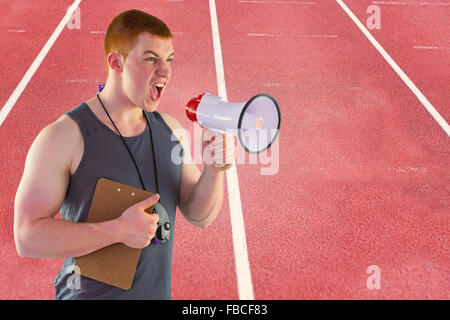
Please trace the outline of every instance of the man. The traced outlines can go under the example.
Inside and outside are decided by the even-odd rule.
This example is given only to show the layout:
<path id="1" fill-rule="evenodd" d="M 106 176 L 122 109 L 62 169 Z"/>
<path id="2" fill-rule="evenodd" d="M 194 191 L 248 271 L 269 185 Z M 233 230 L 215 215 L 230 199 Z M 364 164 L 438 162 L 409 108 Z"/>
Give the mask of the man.
<path id="1" fill-rule="evenodd" d="M 173 230 L 177 205 L 187 221 L 201 228 L 210 225 L 220 211 L 223 195 L 223 170 L 218 170 L 214 164 L 226 164 L 227 169 L 237 156 L 234 136 L 220 135 L 210 140 L 204 131 L 203 149 L 214 146 L 214 161 L 206 161 L 202 174 L 192 160 L 188 143 L 184 130 L 173 117 L 156 111 L 171 77 L 171 63 L 174 57 L 171 32 L 161 20 L 141 11 L 129 10 L 115 17 L 108 28 L 105 39 L 105 53 L 108 70 L 108 77 L 103 91 L 97 96 L 79 105 L 42 130 L 33 143 L 27 156 L 24 173 L 15 198 L 14 236 L 18 254 L 23 257 L 65 258 L 64 264 L 54 281 L 56 299 L 171 299 L 171 272 L 173 240 L 160 244 L 152 242 L 157 228 L 158 215 L 143 212 L 159 200 L 167 212 Z M 74 259 L 115 243 L 121 243 L 134 248 L 143 248 L 131 290 L 124 290 L 82 276 L 78 286 L 68 285 L 74 274 Z M 156 197 L 151 197 L 125 210 L 119 218 L 99 223 L 85 223 L 97 181 L 101 176 L 156 193 Z M 173 149 L 181 143 L 183 162 L 179 164 L 171 158 Z M 60 209 L 63 219 L 54 219 Z"/>

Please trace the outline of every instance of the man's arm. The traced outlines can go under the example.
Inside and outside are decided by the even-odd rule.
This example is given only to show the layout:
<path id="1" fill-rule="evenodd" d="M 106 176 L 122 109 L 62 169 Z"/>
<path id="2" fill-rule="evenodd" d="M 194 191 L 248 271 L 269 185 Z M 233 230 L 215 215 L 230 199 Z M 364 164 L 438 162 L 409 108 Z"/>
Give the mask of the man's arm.
<path id="1" fill-rule="evenodd" d="M 219 171 L 215 169 L 213 164 L 205 164 L 202 174 L 192 159 L 190 147 L 186 133 L 177 120 L 167 114 L 161 113 L 166 122 L 180 141 L 184 149 L 184 155 L 180 181 L 180 196 L 179 207 L 182 214 L 189 222 L 198 227 L 203 228 L 207 227 L 213 222 L 221 208 L 223 197 L 224 171 Z"/>
<path id="2" fill-rule="evenodd" d="M 72 157 L 72 152 L 76 143 L 84 143 L 81 134 L 74 120 L 58 120 L 41 131 L 31 146 L 27 156 L 23 175 L 16 193 L 14 211 L 14 235 L 17 252 L 21 257 L 34 257 L 57 258 L 74 257 L 86 254 L 119 241 L 119 225 L 117 221 L 110 221 L 99 223 L 79 223 L 55 218 L 63 202 L 70 179 L 70 168 Z"/>
<path id="3" fill-rule="evenodd" d="M 209 165 L 205 165 L 203 171 L 195 184 L 189 183 L 186 178 L 189 174 L 189 168 L 183 166 L 181 178 L 183 182 L 183 172 L 185 180 L 183 184 L 184 189 L 180 189 L 180 194 L 184 194 L 184 202 L 180 202 L 180 210 L 188 221 L 197 227 L 204 228 L 210 225 L 216 218 L 221 208 L 223 197 L 223 191 L 224 171 L 218 171 Z"/>

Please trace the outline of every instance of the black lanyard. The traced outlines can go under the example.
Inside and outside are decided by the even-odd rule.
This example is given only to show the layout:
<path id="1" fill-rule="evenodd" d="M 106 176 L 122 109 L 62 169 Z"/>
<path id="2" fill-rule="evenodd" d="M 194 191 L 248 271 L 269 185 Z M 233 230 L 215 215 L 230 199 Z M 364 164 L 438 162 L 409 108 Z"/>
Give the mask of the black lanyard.
<path id="1" fill-rule="evenodd" d="M 135 166 L 141 182 L 143 189 L 146 190 L 142 177 L 140 173 L 136 162 L 129 148 L 120 132 L 111 118 L 105 107 L 102 102 L 98 94 L 97 93 L 97 97 L 111 122 L 119 134 L 132 159 Z M 150 136 L 152 152 L 154 164 L 154 173 L 156 185 L 156 193 L 160 194 L 159 193 L 159 187 L 157 174 L 155 152 L 153 140 L 152 133 L 149 122 L 145 113 L 143 109 L 143 114 L 146 120 Z"/>

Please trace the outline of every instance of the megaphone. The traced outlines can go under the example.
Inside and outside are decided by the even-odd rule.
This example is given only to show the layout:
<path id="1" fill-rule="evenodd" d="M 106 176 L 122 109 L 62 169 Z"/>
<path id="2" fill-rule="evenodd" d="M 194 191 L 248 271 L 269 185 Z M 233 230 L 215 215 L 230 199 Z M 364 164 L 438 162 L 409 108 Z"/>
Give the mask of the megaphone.
<path id="1" fill-rule="evenodd" d="M 237 136 L 241 144 L 246 151 L 250 153 L 260 153 L 268 149 L 278 136 L 281 122 L 281 115 L 279 106 L 276 100 L 270 95 L 263 93 L 256 95 L 246 102 L 235 103 L 229 102 L 222 98 L 205 92 L 197 97 L 190 100 L 185 107 L 187 116 L 191 120 L 200 124 L 200 126 L 216 134 L 219 134 L 227 132 Z"/>

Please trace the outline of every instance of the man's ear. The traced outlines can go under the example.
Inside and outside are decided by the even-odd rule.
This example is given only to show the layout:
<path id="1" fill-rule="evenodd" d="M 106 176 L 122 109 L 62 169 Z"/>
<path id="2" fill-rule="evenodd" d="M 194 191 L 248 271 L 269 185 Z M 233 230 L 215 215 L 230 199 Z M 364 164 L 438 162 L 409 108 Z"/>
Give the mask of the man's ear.
<path id="1" fill-rule="evenodd" d="M 120 54 L 116 52 L 110 52 L 107 58 L 107 63 L 108 61 L 109 68 L 115 72 L 120 73 L 123 71 L 123 64 L 122 59 Z"/>

